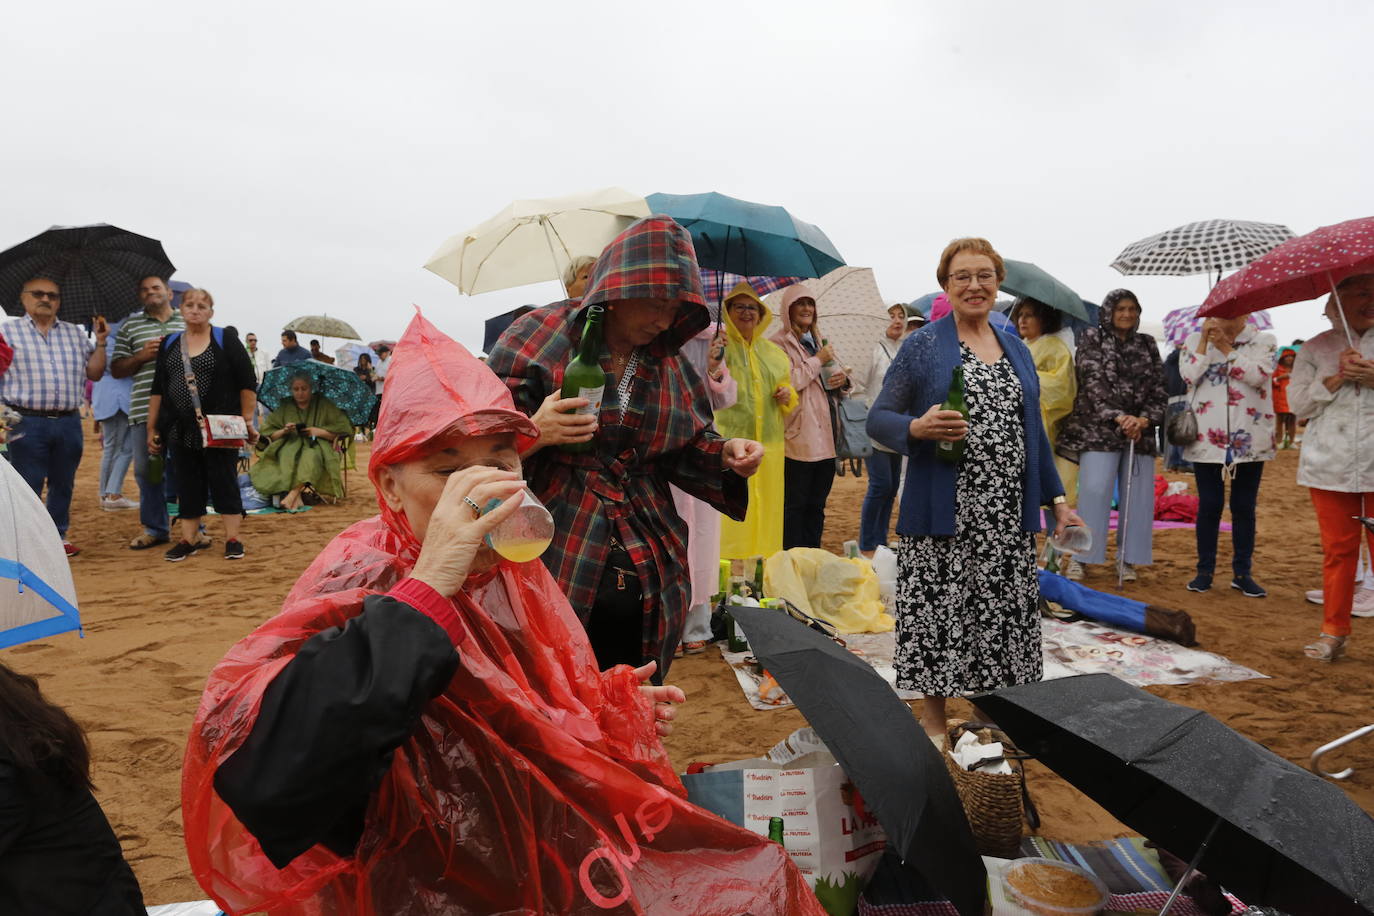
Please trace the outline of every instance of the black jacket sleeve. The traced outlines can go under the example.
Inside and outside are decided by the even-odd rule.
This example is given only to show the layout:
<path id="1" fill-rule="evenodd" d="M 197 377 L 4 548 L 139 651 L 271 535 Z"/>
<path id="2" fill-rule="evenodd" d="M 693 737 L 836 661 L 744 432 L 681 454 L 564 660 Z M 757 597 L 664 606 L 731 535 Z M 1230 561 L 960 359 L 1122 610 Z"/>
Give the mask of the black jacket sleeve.
<path id="1" fill-rule="evenodd" d="M 258 716 L 246 741 L 216 770 L 214 788 L 244 826 L 257 838 L 267 856 L 279 869 L 318 843 L 342 856 L 352 855 L 361 836 L 369 800 L 390 766 L 393 752 L 418 726 L 423 705 L 441 693 L 457 669 L 458 655 L 445 631 L 429 617 L 393 597 L 377 595 L 366 598 L 363 611 L 344 626 L 323 631 L 310 638 L 266 688 Z"/>

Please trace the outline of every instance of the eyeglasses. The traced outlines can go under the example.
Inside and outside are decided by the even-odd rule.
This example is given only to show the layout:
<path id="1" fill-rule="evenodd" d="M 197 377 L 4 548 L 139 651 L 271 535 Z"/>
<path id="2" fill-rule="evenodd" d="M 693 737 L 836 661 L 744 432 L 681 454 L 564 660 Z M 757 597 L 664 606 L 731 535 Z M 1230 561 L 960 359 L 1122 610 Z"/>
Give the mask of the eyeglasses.
<path id="1" fill-rule="evenodd" d="M 727 305 L 728 310 L 738 313 L 758 313 L 762 311 L 759 307 L 752 305 L 735 305 Z"/>
<path id="2" fill-rule="evenodd" d="M 60 301 L 60 293 L 51 291 L 41 290 L 26 290 L 25 293 L 37 299 L 44 300 Z"/>
<path id="3" fill-rule="evenodd" d="M 995 271 L 985 270 L 975 274 L 964 271 L 949 275 L 949 280 L 955 285 L 961 287 L 967 287 L 976 280 L 978 286 L 987 286 L 993 284 L 997 276 Z"/>

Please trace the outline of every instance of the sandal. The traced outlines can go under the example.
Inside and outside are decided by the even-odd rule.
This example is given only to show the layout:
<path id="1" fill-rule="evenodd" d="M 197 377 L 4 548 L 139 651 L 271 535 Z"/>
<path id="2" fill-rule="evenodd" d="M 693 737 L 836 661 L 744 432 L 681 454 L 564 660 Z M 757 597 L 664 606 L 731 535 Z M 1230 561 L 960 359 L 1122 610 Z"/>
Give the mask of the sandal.
<path id="1" fill-rule="evenodd" d="M 1316 641 L 1304 647 L 1304 654 L 1309 658 L 1322 661 L 1332 661 L 1344 655 L 1349 636 L 1337 636 L 1321 633 Z"/>

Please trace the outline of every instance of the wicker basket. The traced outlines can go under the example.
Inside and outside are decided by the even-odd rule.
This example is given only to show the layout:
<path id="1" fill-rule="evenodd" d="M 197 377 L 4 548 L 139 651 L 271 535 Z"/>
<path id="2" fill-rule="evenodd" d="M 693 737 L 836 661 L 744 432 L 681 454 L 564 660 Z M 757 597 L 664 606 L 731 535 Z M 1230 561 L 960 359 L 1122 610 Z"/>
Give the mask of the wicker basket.
<path id="1" fill-rule="evenodd" d="M 970 825 L 980 854 L 1004 858 L 1014 858 L 1018 853 L 1023 833 L 1024 805 L 1024 773 L 1018 760 L 1009 760 L 1013 774 L 1000 774 L 964 770 L 946 750 L 943 756 Z M 962 731 L 962 726 L 955 726 L 949 732 L 949 747 L 953 748 L 957 732 Z"/>

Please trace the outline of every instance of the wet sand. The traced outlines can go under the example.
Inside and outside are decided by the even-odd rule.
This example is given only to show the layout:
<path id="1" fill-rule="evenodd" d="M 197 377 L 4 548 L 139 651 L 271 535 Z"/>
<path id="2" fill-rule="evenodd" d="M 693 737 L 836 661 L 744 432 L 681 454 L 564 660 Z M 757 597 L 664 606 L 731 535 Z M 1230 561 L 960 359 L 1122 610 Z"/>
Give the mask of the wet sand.
<path id="1" fill-rule="evenodd" d="M 225 562 L 219 520 L 209 520 L 215 548 L 176 565 L 163 561 L 162 550 L 129 551 L 126 542 L 140 531 L 136 511 L 104 512 L 97 505 L 98 440 L 88 435 L 69 536 L 83 551 L 72 561 L 86 632 L 4 650 L 5 663 L 39 678 L 46 693 L 69 710 L 89 732 L 97 792 L 152 905 L 205 897 L 187 867 L 181 832 L 180 766 L 184 745 L 207 673 L 233 643 L 275 612 L 296 578 L 329 539 L 352 522 L 375 513 L 375 496 L 363 473 L 349 473 L 350 497 L 338 506 L 318 506 L 301 515 L 253 516 L 244 521 L 245 560 Z M 1319 632 L 1321 609 L 1302 600 L 1304 590 L 1321 586 L 1317 527 L 1306 491 L 1294 484 L 1298 453 L 1282 452 L 1266 471 L 1261 497 L 1255 576 L 1271 593 L 1266 600 L 1247 599 L 1224 586 L 1202 596 L 1185 591 L 1195 556 L 1192 530 L 1155 531 L 1155 562 L 1123 593 L 1160 605 L 1186 609 L 1195 617 L 1201 646 L 1264 672 L 1272 678 L 1232 684 L 1155 688 L 1158 695 L 1205 711 L 1292 761 L 1303 764 L 1316 746 L 1371 721 L 1368 699 L 1374 686 L 1374 648 L 1364 645 L 1374 622 L 1357 619 L 1349 656 L 1331 665 L 1304 659 L 1300 648 Z M 753 711 L 714 649 L 676 662 L 670 680 L 684 688 L 689 698 L 667 747 L 680 770 L 693 760 L 714 762 L 757 755 L 804 723 L 797 710 Z M 1130 832 L 1042 766 L 1031 764 L 1030 787 L 1048 836 L 1072 841 L 1112 837 Z M 839 478 L 830 500 L 825 546 L 838 552 L 843 541 L 856 537 L 865 479 Z M 1374 811 L 1374 739 L 1356 744 L 1340 758 L 1358 771 L 1343 787 L 1365 810 Z M 1104 567 L 1085 582 L 1105 589 L 1114 579 Z M 1223 533 L 1219 567 L 1227 567 L 1229 542 Z M 126 495 L 137 494 L 130 474 Z M 966 712 L 966 704 L 954 703 L 953 713 Z"/>

